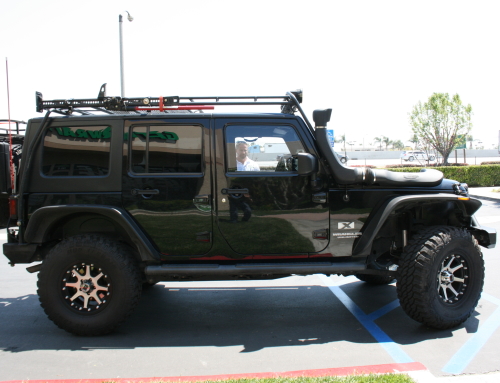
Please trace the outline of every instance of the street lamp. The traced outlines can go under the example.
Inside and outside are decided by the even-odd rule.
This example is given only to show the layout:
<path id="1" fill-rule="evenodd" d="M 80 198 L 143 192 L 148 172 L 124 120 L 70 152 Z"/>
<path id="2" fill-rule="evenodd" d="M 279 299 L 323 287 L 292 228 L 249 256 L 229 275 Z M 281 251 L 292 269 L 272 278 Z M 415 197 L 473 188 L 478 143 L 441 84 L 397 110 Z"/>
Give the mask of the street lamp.
<path id="1" fill-rule="evenodd" d="M 120 68 L 121 90 L 121 97 L 124 97 L 125 92 L 124 79 L 124 73 L 123 52 L 123 46 L 122 25 L 122 14 L 119 14 L 119 32 L 120 54 Z M 133 18 L 128 11 L 124 11 L 128 14 L 127 18 L 129 22 L 133 22 Z"/>

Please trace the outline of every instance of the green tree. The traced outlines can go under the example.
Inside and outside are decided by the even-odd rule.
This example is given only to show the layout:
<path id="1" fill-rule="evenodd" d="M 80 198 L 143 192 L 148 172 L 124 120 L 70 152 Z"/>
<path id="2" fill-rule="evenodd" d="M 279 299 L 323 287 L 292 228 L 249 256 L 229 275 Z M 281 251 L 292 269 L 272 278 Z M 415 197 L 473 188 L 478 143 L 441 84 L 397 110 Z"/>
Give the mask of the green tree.
<path id="1" fill-rule="evenodd" d="M 403 150 L 404 149 L 404 145 L 402 141 L 400 140 L 396 140 L 398 141 L 392 141 L 392 145 L 393 149 L 399 150 Z"/>
<path id="2" fill-rule="evenodd" d="M 426 143 L 442 155 L 444 165 L 448 165 L 448 157 L 457 144 L 459 139 L 458 135 L 467 135 L 472 126 L 471 120 L 472 110 L 471 105 L 463 105 L 458 93 L 450 97 L 448 93 L 434 93 L 429 98 L 426 103 L 418 102 L 410 113 L 410 123 L 414 134 L 422 141 Z"/>
<path id="3" fill-rule="evenodd" d="M 408 141 L 412 143 L 413 144 L 413 148 L 416 149 L 418 144 L 419 140 L 418 136 L 415 134 L 413 134 Z"/>

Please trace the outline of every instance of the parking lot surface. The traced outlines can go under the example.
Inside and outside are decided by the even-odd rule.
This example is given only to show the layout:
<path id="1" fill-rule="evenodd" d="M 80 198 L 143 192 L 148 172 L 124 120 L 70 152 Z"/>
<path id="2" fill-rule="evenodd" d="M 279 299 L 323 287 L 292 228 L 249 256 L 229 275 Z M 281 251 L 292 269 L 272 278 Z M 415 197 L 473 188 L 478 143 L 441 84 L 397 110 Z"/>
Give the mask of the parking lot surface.
<path id="1" fill-rule="evenodd" d="M 370 286 L 352 277 L 322 276 L 292 277 L 271 281 L 258 281 L 175 283 L 162 283 L 144 292 L 141 303 L 133 315 L 115 333 L 101 337 L 76 337 L 57 328 L 43 313 L 36 294 L 36 274 L 29 274 L 21 264 L 11 268 L 4 257 L 0 265 L 0 380 L 75 379 L 200 375 L 285 371 L 397 363 L 421 362 L 436 376 L 467 373 L 483 373 L 500 370 L 497 345 L 500 341 L 500 291 L 497 274 L 500 267 L 500 251 L 499 247 L 490 250 L 484 249 L 486 272 L 484 292 L 474 315 L 463 325 L 455 329 L 442 331 L 428 328 L 410 319 L 399 306 L 395 285 Z M 481 224 L 494 227 L 500 232 L 500 201 L 484 200 L 478 218 Z"/>

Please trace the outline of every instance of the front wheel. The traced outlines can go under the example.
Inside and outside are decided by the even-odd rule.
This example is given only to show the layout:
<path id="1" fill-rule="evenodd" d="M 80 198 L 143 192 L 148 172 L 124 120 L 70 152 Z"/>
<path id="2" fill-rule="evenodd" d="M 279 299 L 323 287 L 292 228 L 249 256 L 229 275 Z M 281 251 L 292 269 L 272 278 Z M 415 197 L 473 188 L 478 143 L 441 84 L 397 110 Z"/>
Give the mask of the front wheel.
<path id="1" fill-rule="evenodd" d="M 435 160 L 435 156 L 430 156 L 429 159 L 430 161 L 434 161 Z"/>
<path id="2" fill-rule="evenodd" d="M 142 284 L 139 270 L 131 250 L 125 245 L 97 235 L 88 234 L 71 237 L 64 240 L 52 249 L 45 258 L 38 276 L 38 293 L 41 304 L 49 318 L 59 327 L 73 334 L 87 336 L 101 335 L 110 332 L 129 316 L 139 301 Z"/>
<path id="3" fill-rule="evenodd" d="M 446 226 L 434 226 L 423 230 L 416 235 L 405 248 L 400 265 L 397 286 L 397 291 L 401 306 L 406 313 L 413 319 L 428 326 L 439 329 L 446 329 L 458 326 L 469 318 L 477 304 L 483 287 L 484 277 L 484 262 L 477 242 L 470 233 L 463 229 Z"/>

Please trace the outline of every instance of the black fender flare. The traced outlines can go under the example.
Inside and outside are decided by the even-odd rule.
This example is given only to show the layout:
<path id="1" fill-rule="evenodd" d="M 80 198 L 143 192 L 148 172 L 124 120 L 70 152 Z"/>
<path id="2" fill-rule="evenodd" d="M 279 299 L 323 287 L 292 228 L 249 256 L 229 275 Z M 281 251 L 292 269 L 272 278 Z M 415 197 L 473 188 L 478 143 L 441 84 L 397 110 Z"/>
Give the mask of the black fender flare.
<path id="1" fill-rule="evenodd" d="M 480 208 L 482 204 L 479 200 L 452 194 L 423 194 L 419 195 L 397 196 L 390 198 L 384 202 L 367 223 L 362 233 L 353 250 L 353 256 L 368 256 L 371 252 L 372 244 L 378 232 L 380 231 L 390 214 L 406 205 L 409 205 L 417 203 L 436 202 L 440 201 L 445 202 L 453 202 L 463 211 L 465 215 L 470 217 Z"/>
<path id="2" fill-rule="evenodd" d="M 26 242 L 31 243 L 42 244 L 48 240 L 49 235 L 57 224 L 66 218 L 80 214 L 93 214 L 105 217 L 112 221 L 126 233 L 131 241 L 136 247 L 142 260 L 159 260 L 159 254 L 155 247 L 139 226 L 126 210 L 112 206 L 94 205 L 58 205 L 39 208 L 30 217 L 24 236 Z"/>

